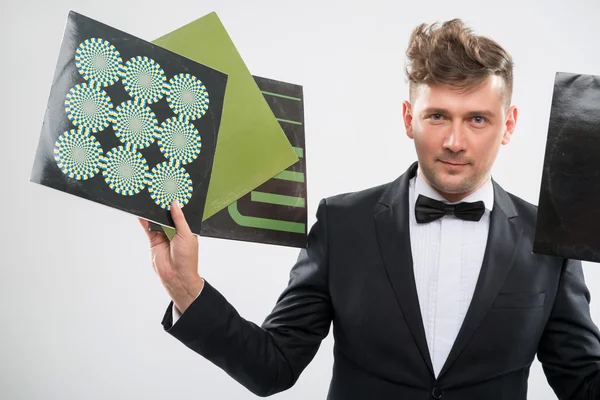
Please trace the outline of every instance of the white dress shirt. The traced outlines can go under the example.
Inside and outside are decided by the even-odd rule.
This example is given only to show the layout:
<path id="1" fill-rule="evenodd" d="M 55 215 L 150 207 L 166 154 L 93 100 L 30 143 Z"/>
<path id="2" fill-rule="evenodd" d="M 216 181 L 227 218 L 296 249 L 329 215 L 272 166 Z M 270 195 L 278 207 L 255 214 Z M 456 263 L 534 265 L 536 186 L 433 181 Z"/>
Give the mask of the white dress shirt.
<path id="1" fill-rule="evenodd" d="M 460 329 L 472 298 L 483 260 L 489 229 L 489 220 L 494 200 L 493 186 L 490 179 L 475 192 L 462 200 L 467 202 L 484 201 L 486 210 L 479 222 L 461 220 L 453 216 L 447 216 L 429 223 L 417 224 L 415 214 L 415 203 L 419 194 L 448 203 L 442 196 L 425 181 L 418 171 L 415 177 L 409 181 L 409 206 L 411 247 L 416 287 L 428 345 L 436 378 L 444 364 Z M 182 315 L 173 304 L 173 326 Z"/>
<path id="2" fill-rule="evenodd" d="M 462 200 L 466 202 L 484 201 L 486 210 L 480 221 L 465 221 L 452 216 L 445 216 L 433 222 L 420 224 L 415 219 L 415 204 L 419 194 L 448 203 L 436 190 L 431 187 L 418 171 L 416 176 L 409 181 L 410 238 L 416 287 L 428 346 L 436 378 L 442 369 L 461 327 L 473 296 L 483 260 L 489 231 L 490 213 L 493 207 L 494 199 L 493 185 L 490 179 L 475 192 Z"/>

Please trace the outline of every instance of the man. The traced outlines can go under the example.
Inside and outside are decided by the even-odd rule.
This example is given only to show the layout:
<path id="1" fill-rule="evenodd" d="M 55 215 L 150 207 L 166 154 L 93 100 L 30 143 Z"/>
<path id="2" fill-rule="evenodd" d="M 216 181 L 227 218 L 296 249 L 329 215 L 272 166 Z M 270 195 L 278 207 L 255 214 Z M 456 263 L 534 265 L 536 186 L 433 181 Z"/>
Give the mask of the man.
<path id="1" fill-rule="evenodd" d="M 474 35 L 459 19 L 441 25 L 419 26 L 412 34 L 407 52 L 411 99 L 402 106 L 407 136 L 415 141 L 418 161 L 393 183 L 322 200 L 308 241 L 290 275 L 290 281 L 273 310 L 260 327 L 242 318 L 214 287 L 200 277 L 197 270 L 197 239 L 190 231 L 180 208 L 175 203 L 172 212 L 178 234 L 170 243 L 162 234 L 148 231 L 154 267 L 173 301 L 163 320 L 164 328 L 181 342 L 220 367 L 255 394 L 265 397 L 291 387 L 314 355 L 333 322 L 335 360 L 328 398 L 334 400 L 371 399 L 526 399 L 529 368 L 537 353 L 552 388 L 560 399 L 600 399 L 600 333 L 590 318 L 589 297 L 580 262 L 531 253 L 537 208 L 502 189 L 489 175 L 500 146 L 509 143 L 517 122 L 517 109 L 511 105 L 512 61 L 506 51 L 490 39 Z"/>

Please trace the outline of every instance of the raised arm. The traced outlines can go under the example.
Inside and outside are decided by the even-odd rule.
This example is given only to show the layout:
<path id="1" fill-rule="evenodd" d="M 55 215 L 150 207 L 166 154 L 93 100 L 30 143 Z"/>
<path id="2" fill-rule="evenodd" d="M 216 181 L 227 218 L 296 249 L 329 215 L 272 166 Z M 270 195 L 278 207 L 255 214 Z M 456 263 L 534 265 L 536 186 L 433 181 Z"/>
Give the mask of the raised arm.
<path id="1" fill-rule="evenodd" d="M 279 298 L 273 310 L 261 326 L 242 318 L 235 309 L 209 282 L 205 281 L 199 296 L 186 307 L 186 301 L 182 300 L 182 315 L 176 324 L 172 325 L 172 303 L 168 306 L 163 322 L 164 329 L 188 347 L 218 366 L 256 395 L 267 396 L 290 388 L 297 380 L 300 374 L 316 354 L 322 340 L 329 333 L 332 317 L 332 307 L 328 289 L 327 272 L 328 266 L 326 201 L 322 200 L 317 211 L 317 222 L 310 231 L 307 247 L 301 250 L 297 261 L 291 270 L 289 283 Z M 194 294 L 183 293 L 180 297 L 187 299 Z M 180 243 L 172 241 L 170 246 L 175 247 Z M 173 287 L 186 287 L 176 282 Z M 155 266 L 155 270 L 161 271 L 161 266 Z M 168 290 L 170 283 L 163 281 Z M 171 298 L 178 298 L 177 292 Z M 191 276 L 188 271 L 185 276 Z"/>

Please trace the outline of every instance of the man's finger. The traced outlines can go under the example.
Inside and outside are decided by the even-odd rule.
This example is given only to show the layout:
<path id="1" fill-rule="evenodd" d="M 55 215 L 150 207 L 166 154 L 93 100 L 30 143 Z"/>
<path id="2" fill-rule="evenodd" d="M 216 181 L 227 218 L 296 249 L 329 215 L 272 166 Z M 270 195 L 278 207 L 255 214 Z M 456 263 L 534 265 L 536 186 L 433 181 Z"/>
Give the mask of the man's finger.
<path id="1" fill-rule="evenodd" d="M 178 234 L 186 235 L 191 235 L 192 233 L 186 220 L 182 210 L 177 200 L 175 200 L 171 205 L 170 210 L 175 226 L 176 230 Z"/>
<path id="2" fill-rule="evenodd" d="M 138 218 L 138 220 L 140 224 L 144 229 L 149 239 L 151 240 L 154 232 L 150 231 L 149 226 L 149 222 L 146 220 L 142 218 Z"/>
<path id="3" fill-rule="evenodd" d="M 149 222 L 146 220 L 142 218 L 138 218 L 138 220 L 140 224 L 144 229 L 145 231 L 149 231 Z"/>
<path id="4" fill-rule="evenodd" d="M 168 239 L 164 233 L 150 230 L 150 226 L 148 221 L 144 219 L 140 218 L 138 218 L 138 220 L 140 224 L 144 229 L 149 240 L 151 246 L 154 246 L 168 240 Z"/>

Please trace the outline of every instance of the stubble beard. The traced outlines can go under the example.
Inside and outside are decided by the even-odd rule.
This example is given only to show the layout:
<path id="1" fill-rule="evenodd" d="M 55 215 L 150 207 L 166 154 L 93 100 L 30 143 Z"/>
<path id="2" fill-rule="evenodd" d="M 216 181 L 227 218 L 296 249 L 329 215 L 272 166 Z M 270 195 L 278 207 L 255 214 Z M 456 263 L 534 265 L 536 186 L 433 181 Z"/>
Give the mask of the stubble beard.
<path id="1" fill-rule="evenodd" d="M 435 168 L 427 169 L 424 168 L 422 172 L 429 184 L 438 191 L 443 194 L 465 194 L 473 192 L 478 189 L 481 184 L 482 177 L 476 174 L 477 175 L 468 174 L 464 176 L 457 181 L 453 179 L 453 182 L 449 182 L 443 178 L 442 174 L 455 177 L 464 174 L 464 172 L 440 172 L 435 170 Z"/>

